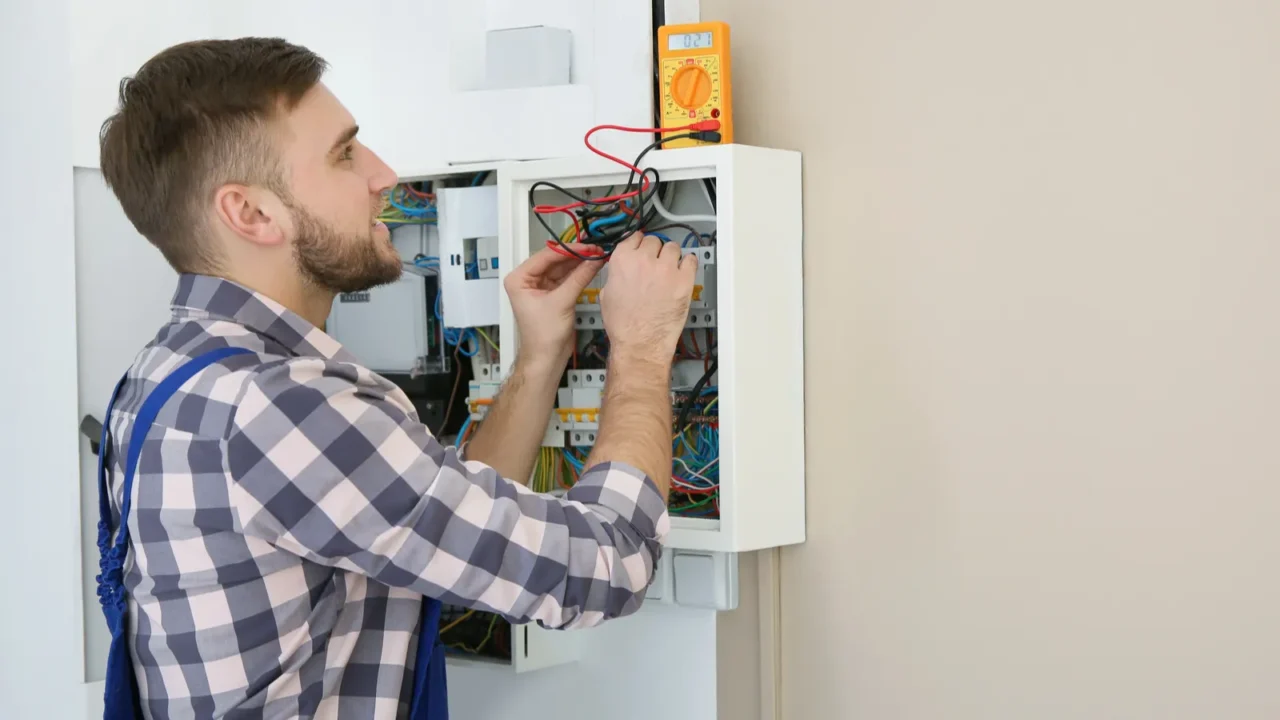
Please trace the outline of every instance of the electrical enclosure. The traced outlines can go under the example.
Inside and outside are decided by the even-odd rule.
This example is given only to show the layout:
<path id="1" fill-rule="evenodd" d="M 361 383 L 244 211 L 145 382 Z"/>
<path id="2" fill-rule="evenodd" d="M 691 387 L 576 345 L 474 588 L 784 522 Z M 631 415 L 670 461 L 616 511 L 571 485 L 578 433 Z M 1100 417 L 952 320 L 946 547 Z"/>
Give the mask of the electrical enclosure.
<path id="1" fill-rule="evenodd" d="M 715 221 L 694 229 L 705 237 L 712 226 L 713 247 L 696 246 L 685 250 L 705 254 L 699 273 L 714 273 L 714 289 L 692 308 L 687 328 L 713 327 L 719 366 L 712 384 L 718 385 L 718 517 L 689 517 L 673 513 L 669 549 L 739 552 L 799 543 L 805 540 L 805 507 L 801 157 L 798 152 L 730 144 L 654 151 L 645 156 L 640 167 L 658 170 L 662 183 L 716 182 Z M 504 165 L 499 175 L 501 276 L 546 245 L 550 236 L 532 211 L 532 205 L 563 202 L 566 198 L 541 186 L 529 197 L 538 181 L 552 182 L 581 196 L 599 197 L 628 183 L 628 170 L 602 157 L 572 157 Z M 557 405 L 562 412 L 566 389 L 571 412 L 561 414 L 562 421 L 581 422 L 581 431 L 588 434 L 598 418 L 579 405 L 598 397 L 598 388 L 586 387 L 585 370 L 576 385 L 571 374 Z M 500 327 L 505 346 L 500 363 L 505 377 L 518 352 L 519 336 L 505 294 L 500 305 Z M 673 374 L 673 388 L 690 385 L 699 368 L 695 363 L 682 362 Z M 591 316 L 579 314 L 579 328 Z"/>

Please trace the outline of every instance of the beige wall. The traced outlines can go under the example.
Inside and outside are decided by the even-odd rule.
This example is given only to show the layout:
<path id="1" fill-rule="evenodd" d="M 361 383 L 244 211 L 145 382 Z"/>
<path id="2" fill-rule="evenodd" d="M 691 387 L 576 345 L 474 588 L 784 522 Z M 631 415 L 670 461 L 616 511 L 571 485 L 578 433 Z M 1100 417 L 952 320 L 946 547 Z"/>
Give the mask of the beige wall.
<path id="1" fill-rule="evenodd" d="M 782 715 L 784 719 L 1278 718 L 1280 708 L 1280 267 L 1280 3 L 1257 0 L 922 1 L 702 0 L 702 17 L 731 23 L 739 141 L 804 151 L 809 543 L 782 552 Z M 754 597 L 722 619 L 721 717 L 752 718 Z"/>

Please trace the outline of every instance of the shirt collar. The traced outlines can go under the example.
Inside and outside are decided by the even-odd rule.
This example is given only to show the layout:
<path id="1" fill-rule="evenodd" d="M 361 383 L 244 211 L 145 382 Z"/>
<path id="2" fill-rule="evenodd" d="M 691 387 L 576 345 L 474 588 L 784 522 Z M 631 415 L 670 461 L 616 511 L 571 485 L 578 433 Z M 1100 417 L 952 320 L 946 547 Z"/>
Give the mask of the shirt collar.
<path id="1" fill-rule="evenodd" d="M 296 356 L 318 357 L 344 362 L 355 362 L 355 358 L 335 339 L 300 316 L 266 296 L 228 279 L 206 275 L 182 273 L 171 304 L 176 317 L 197 315 L 228 320 L 242 325 L 256 333 L 270 337 Z"/>

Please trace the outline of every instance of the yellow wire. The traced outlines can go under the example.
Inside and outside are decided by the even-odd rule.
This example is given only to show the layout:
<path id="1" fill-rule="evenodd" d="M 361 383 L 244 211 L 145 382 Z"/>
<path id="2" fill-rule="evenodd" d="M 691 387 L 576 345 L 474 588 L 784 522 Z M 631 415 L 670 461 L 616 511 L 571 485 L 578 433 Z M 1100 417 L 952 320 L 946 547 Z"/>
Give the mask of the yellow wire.
<path id="1" fill-rule="evenodd" d="M 498 344 L 480 327 L 475 327 L 476 332 L 493 347 L 495 351 L 501 352 Z"/>
<path id="2" fill-rule="evenodd" d="M 569 243 L 576 239 L 578 228 L 576 223 L 572 223 L 566 227 L 566 228 L 560 235 L 561 242 L 565 243 Z"/>
<path id="3" fill-rule="evenodd" d="M 687 432 L 693 427 L 694 423 L 690 422 L 675 436 L 677 440 L 682 435 Z M 716 404 L 719 399 L 717 395 L 704 409 L 704 413 Z M 680 447 L 684 447 L 682 443 Z"/>
<path id="4" fill-rule="evenodd" d="M 475 614 L 476 611 L 473 609 L 468 611 L 464 614 L 437 631 L 438 635 L 446 632 L 465 620 Z"/>

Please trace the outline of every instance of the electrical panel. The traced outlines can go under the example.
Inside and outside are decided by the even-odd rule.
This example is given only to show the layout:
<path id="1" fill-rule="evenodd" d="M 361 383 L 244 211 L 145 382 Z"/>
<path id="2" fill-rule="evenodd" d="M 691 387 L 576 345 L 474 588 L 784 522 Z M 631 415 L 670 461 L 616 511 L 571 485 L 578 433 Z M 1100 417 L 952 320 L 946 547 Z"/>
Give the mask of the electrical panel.
<path id="1" fill-rule="evenodd" d="M 472 327 L 498 324 L 499 283 L 497 188 L 493 185 L 461 188 L 440 188 L 435 192 L 438 211 L 438 229 L 440 241 L 440 268 L 444 281 L 444 319 L 447 325 L 455 327 Z"/>
<path id="2" fill-rule="evenodd" d="M 673 569 L 692 578 L 703 567 L 715 577 L 729 577 L 724 563 L 712 560 L 716 553 L 736 553 L 803 542 L 805 538 L 801 158 L 797 152 L 730 144 L 653 151 L 635 164 L 653 177 L 654 191 L 640 193 L 614 217 L 547 211 L 582 198 L 623 197 L 621 190 L 642 186 L 638 175 L 605 157 L 571 157 L 504 165 L 499 174 L 503 247 L 502 275 L 544 247 L 586 236 L 629 212 L 645 216 L 644 231 L 698 255 L 699 267 L 686 325 L 672 372 L 673 456 L 668 549 L 709 553 L 685 556 Z M 557 482 L 570 482 L 587 457 L 599 426 L 600 394 L 607 379 L 607 337 L 599 311 L 599 291 L 607 281 L 607 263 L 577 303 L 578 343 L 560 388 L 544 448 Z M 503 372 L 510 370 L 520 343 L 511 309 L 503 296 L 499 323 L 507 347 L 500 360 Z M 694 604 L 728 602 L 711 581 L 701 589 L 686 581 L 686 598 L 698 598 Z"/>
<path id="3" fill-rule="evenodd" d="M 442 361 L 444 344 L 434 341 L 435 319 L 430 312 L 436 284 L 419 274 L 405 273 L 396 282 L 360 292 L 343 293 L 335 300 L 326 327 L 327 332 L 348 347 L 357 348 L 362 362 L 371 369 L 382 374 L 422 374 L 427 372 L 429 363 Z M 403 332 L 385 333 L 386 326 L 402 328 Z"/>

